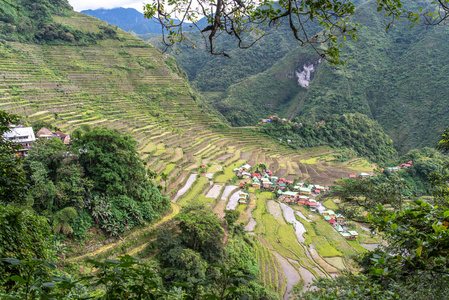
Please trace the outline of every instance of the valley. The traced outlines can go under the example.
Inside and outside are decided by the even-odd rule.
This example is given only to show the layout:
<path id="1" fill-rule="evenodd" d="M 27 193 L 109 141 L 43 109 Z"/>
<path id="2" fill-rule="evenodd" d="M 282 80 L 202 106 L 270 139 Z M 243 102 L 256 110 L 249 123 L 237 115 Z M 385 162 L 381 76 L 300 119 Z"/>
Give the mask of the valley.
<path id="1" fill-rule="evenodd" d="M 179 211 L 179 207 L 194 201 L 198 201 L 213 209 L 219 216 L 224 216 L 226 207 L 237 194 L 239 181 L 235 182 L 233 169 L 245 163 L 252 165 L 263 164 L 272 170 L 276 176 L 307 181 L 323 185 L 333 185 L 334 181 L 355 172 L 370 171 L 373 167 L 363 159 L 358 158 L 342 163 L 332 161 L 335 149 L 324 147 L 295 150 L 281 145 L 249 129 L 229 128 L 214 117 L 189 86 L 183 73 L 172 58 L 142 41 L 118 30 L 119 40 L 99 41 L 99 45 L 81 46 L 36 45 L 6 42 L 1 45 L 3 57 L 0 61 L 1 71 L 1 109 L 18 114 L 27 122 L 43 121 L 52 124 L 66 133 L 83 126 L 104 126 L 131 133 L 138 142 L 138 150 L 147 167 L 157 174 L 155 180 L 165 189 L 172 201 L 172 209 L 160 221 L 129 232 L 122 239 L 102 245 L 105 239 L 91 242 L 67 257 L 67 262 L 76 262 L 88 257 L 98 259 L 112 258 L 124 253 L 137 256 L 145 253 L 158 228 L 170 225 L 170 221 Z M 254 237 L 259 265 L 259 281 L 281 297 L 300 281 L 306 287 L 314 277 L 337 275 L 343 269 L 351 268 L 351 255 L 365 251 L 356 241 L 347 242 L 317 215 L 299 207 L 293 207 L 309 219 L 292 220 L 292 209 L 276 202 L 273 193 L 250 190 L 249 205 L 230 205 L 241 212 L 240 220 Z M 99 20 L 72 12 L 69 17 L 57 17 L 58 22 L 72 25 L 81 24 L 83 30 L 95 30 Z M 292 222 L 304 225 L 304 238 L 296 235 Z M 199 173 L 202 164 L 208 166 L 204 173 Z M 167 179 L 163 180 L 160 174 L 167 174 Z"/>
<path id="2" fill-rule="evenodd" d="M 438 148 L 415 149 L 397 158 L 411 148 L 427 145 L 436 140 L 444 125 L 447 108 L 441 95 L 420 103 L 425 91 L 412 92 L 404 86 L 406 69 L 402 69 L 397 81 L 391 77 L 397 66 L 389 65 L 393 56 L 405 63 L 418 49 L 370 57 L 370 41 L 362 41 L 362 54 L 355 53 L 354 43 L 348 43 L 348 52 L 357 58 L 346 66 L 332 67 L 285 35 L 288 28 L 267 37 L 268 43 L 280 43 L 276 49 L 259 45 L 227 62 L 203 52 L 194 59 L 189 49 L 177 56 L 166 53 L 132 34 L 90 16 L 74 12 L 66 0 L 41 0 L 40 5 L 52 5 L 50 25 L 33 27 L 37 34 L 19 32 L 27 21 L 18 14 L 3 22 L 24 21 L 19 25 L 0 27 L 4 39 L 0 39 L 0 112 L 5 114 L 1 130 L 11 126 L 7 114 L 16 114 L 24 126 L 47 127 L 53 131 L 70 134 L 72 141 L 68 147 L 58 140 L 53 153 L 45 147 L 52 139 L 29 146 L 40 150 L 21 161 L 17 154 L 3 155 L 1 163 L 16 160 L 23 165 L 24 195 L 20 204 L 0 200 L 0 237 L 9 241 L 17 235 L 17 251 L 2 245 L 0 255 L 5 273 L 0 275 L 0 298 L 6 290 L 28 294 L 28 281 L 11 271 L 15 267 L 36 269 L 35 274 L 47 276 L 43 284 L 37 281 L 35 290 L 47 297 L 54 287 L 61 300 L 80 295 L 87 298 L 130 299 L 135 295 L 168 299 L 206 298 L 211 299 L 236 299 L 242 295 L 259 299 L 312 299 L 320 293 L 335 300 L 345 293 L 365 299 L 383 299 L 415 285 L 414 281 L 402 286 L 393 272 L 420 272 L 427 259 L 444 272 L 447 262 L 441 243 L 448 235 L 447 186 L 447 132 Z M 39 265 L 49 256 L 57 262 L 49 272 Z M 365 12 L 355 15 L 362 20 L 377 20 L 377 16 Z M 387 33 L 377 31 L 386 49 L 390 46 Z M 439 85 L 444 76 L 436 80 L 424 75 L 423 82 Z M 358 64 L 364 54 L 371 66 L 364 68 Z M 388 74 L 381 80 L 365 79 L 370 72 L 377 76 Z M 409 248 L 388 250 L 405 241 Z M 20 221 L 26 214 L 40 221 Z M 253 69 L 241 65 L 243 61 L 257 65 Z M 44 248 L 41 256 L 31 254 L 40 247 Z M 395 283 L 390 294 L 386 281 Z M 361 37 L 373 37 L 363 28 Z M 362 5 L 372 7 L 373 1 L 362 1 Z M 28 264 L 19 261 L 21 255 L 29 259 Z M 390 75 L 383 65 L 392 66 Z M 399 116 L 393 126 L 392 116 Z M 444 73 L 445 67 L 433 74 Z M 259 56 L 267 56 L 264 64 Z M 12 230 L 19 223 L 20 230 Z"/>

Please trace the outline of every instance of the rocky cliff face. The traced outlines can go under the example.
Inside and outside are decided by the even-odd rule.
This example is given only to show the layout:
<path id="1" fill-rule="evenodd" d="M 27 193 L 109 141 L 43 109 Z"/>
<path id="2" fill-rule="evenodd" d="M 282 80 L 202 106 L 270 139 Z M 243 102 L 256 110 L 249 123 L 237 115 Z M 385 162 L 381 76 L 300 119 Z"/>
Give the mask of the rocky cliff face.
<path id="1" fill-rule="evenodd" d="M 298 83 L 301 87 L 306 88 L 308 87 L 318 66 L 321 61 L 321 59 L 320 59 L 315 63 L 308 63 L 310 62 L 305 63 L 295 71 L 296 78 Z"/>

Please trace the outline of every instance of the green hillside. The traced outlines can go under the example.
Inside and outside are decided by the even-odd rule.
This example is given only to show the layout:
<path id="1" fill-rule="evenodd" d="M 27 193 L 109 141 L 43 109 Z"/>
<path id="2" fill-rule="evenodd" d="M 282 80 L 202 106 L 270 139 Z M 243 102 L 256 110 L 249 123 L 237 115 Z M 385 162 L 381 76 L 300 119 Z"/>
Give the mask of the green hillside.
<path id="1" fill-rule="evenodd" d="M 236 179 L 233 169 L 247 163 L 252 166 L 263 164 L 279 177 L 301 180 L 323 185 L 333 185 L 336 180 L 355 172 L 372 171 L 374 166 L 362 158 L 353 158 L 344 162 L 337 162 L 333 159 L 340 151 L 326 146 L 303 149 L 293 149 L 249 129 L 232 128 L 221 123 L 190 87 L 185 75 L 175 59 L 132 35 L 112 27 L 112 38 L 101 38 L 94 34 L 102 31 L 103 21 L 65 9 L 62 14 L 51 14 L 51 24 L 56 24 L 95 38 L 89 45 L 66 41 L 42 42 L 31 40 L 20 40 L 21 34 L 0 43 L 0 109 L 20 115 L 22 124 L 45 122 L 65 133 L 73 133 L 76 129 L 102 126 L 128 133 L 127 137 L 137 140 L 136 148 L 155 182 L 172 200 L 171 209 L 158 219 L 146 218 L 154 223 L 125 224 L 135 226 L 131 231 L 119 232 L 121 239 L 112 238 L 98 228 L 90 228 L 82 242 L 74 238 L 59 237 L 67 246 L 61 262 L 76 265 L 72 270 L 84 270 L 83 259 L 89 257 L 97 259 L 113 258 L 124 253 L 147 259 L 154 254 L 154 239 L 159 229 L 172 227 L 171 219 L 192 201 L 200 202 L 213 210 L 217 216 L 222 217 L 239 184 L 245 181 Z M 258 227 L 253 228 L 254 237 L 247 235 L 253 246 L 250 255 L 257 258 L 258 280 L 281 297 L 288 287 L 279 259 L 296 261 L 290 266 L 306 286 L 308 278 L 323 276 L 329 277 L 351 267 L 351 255 L 367 251 L 357 242 L 348 242 L 338 234 L 317 214 L 310 215 L 303 207 L 294 207 L 314 220 L 314 224 L 307 226 L 307 244 L 298 243 L 294 227 L 282 219 L 281 207 L 274 201 L 274 193 L 262 193 L 249 189 L 250 203 L 236 207 L 242 213 L 238 222 L 249 223 L 252 210 Z M 122 200 L 116 197 L 114 210 L 119 215 Z M 96 177 L 107 176 L 96 169 L 89 174 Z M 376 243 L 366 231 L 363 239 Z M 282 236 L 283 244 L 278 243 L 278 236 Z M 231 236 L 229 246 L 234 243 Z M 273 211 L 268 214 L 267 207 Z"/>
<path id="2" fill-rule="evenodd" d="M 328 145 L 334 147 L 344 147 L 349 149 L 341 152 L 346 154 L 337 159 L 343 161 L 355 156 L 366 157 L 375 162 L 384 164 L 393 161 L 397 158 L 397 153 L 393 146 L 393 142 L 384 132 L 381 126 L 375 121 L 360 113 L 355 114 L 333 115 L 328 118 L 312 122 L 295 117 L 295 122 L 285 121 L 277 117 L 273 117 L 270 123 L 260 124 L 257 130 L 275 138 L 280 139 L 284 143 L 295 149 L 303 147 L 314 147 L 324 145 Z"/>
<path id="3" fill-rule="evenodd" d="M 358 12 L 354 17 L 355 21 L 362 25 L 357 42 L 349 41 L 345 44 L 342 56 L 352 58 L 345 67 L 332 67 L 325 62 L 318 63 L 318 56 L 308 47 L 298 47 L 277 61 L 271 56 L 270 68 L 263 72 L 255 74 L 244 79 L 243 75 L 233 82 L 226 80 L 235 68 L 226 68 L 229 63 L 208 68 L 189 78 L 205 95 L 209 96 L 208 91 L 220 91 L 215 86 L 222 86 L 222 81 L 234 83 L 221 93 L 212 95 L 209 100 L 234 126 L 255 125 L 260 119 L 272 113 L 277 113 L 282 117 L 293 118 L 297 116 L 304 118 L 322 117 L 338 114 L 360 112 L 378 121 L 393 140 L 401 154 L 414 147 L 433 146 L 443 128 L 448 124 L 447 117 L 449 110 L 447 95 L 448 65 L 445 53 L 448 46 L 447 36 L 449 29 L 444 26 L 425 27 L 418 25 L 411 29 L 408 21 L 397 21 L 389 30 L 385 32 L 387 21 L 382 13 L 376 12 L 374 0 L 359 5 Z M 296 72 L 311 64 L 315 67 L 309 87 L 301 87 L 297 82 Z M 204 75 L 217 81 L 216 85 L 206 80 L 208 87 L 197 81 Z M 425 3 L 408 1 L 408 8 L 416 9 Z M 221 80 L 210 76 L 215 67 L 219 75 L 224 74 Z M 188 64 L 183 62 L 188 74 L 192 73 Z M 235 62 L 241 63 L 238 57 Z M 251 57 L 257 60 L 255 54 Z M 272 48 L 268 42 L 268 49 Z"/>

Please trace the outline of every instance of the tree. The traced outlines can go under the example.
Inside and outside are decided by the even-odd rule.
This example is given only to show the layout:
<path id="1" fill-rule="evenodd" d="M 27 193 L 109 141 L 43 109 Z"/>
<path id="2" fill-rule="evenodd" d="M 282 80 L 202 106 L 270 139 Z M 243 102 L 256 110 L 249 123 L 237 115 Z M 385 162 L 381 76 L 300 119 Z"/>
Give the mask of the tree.
<path id="1" fill-rule="evenodd" d="M 167 190 L 167 184 L 168 174 L 164 173 L 161 174 L 161 179 L 164 180 L 164 189 L 166 193 Z"/>
<path id="2" fill-rule="evenodd" d="M 29 178 L 31 183 L 30 194 L 34 200 L 34 207 L 39 210 L 46 210 L 51 214 L 53 209 L 60 210 L 69 205 L 81 209 L 84 205 L 84 200 L 89 197 L 93 182 L 84 176 L 84 170 L 79 161 L 79 156 L 73 152 L 58 138 L 47 140 L 38 140 L 30 150 L 24 164 L 29 174 Z"/>
<path id="3" fill-rule="evenodd" d="M 225 216 L 224 218 L 229 226 L 231 227 L 235 225 L 234 224 L 238 219 L 240 216 L 240 212 L 236 210 L 225 210 Z"/>
<path id="4" fill-rule="evenodd" d="M 51 244 L 51 229 L 45 217 L 38 216 L 29 209 L 13 205 L 4 206 L 0 205 L 0 241 L 0 258 L 4 258 L 8 257 L 26 261 L 34 259 L 41 259 L 48 260 L 52 258 L 53 252 Z M 7 278 L 12 275 L 21 275 L 23 270 L 13 270 L 5 264 L 0 263 L 0 285 L 10 287 L 12 282 Z"/>
<path id="5" fill-rule="evenodd" d="M 361 273 L 357 274 L 348 273 L 335 279 L 328 279 L 322 278 L 314 284 L 318 289 L 304 293 L 297 298 L 304 299 L 438 299 L 446 298 L 449 293 L 449 254 L 447 250 L 449 246 L 449 177 L 433 173 L 435 192 L 434 199 L 417 199 L 398 206 L 387 206 L 380 203 L 376 205 L 367 205 L 362 201 L 363 209 L 367 212 L 365 222 L 369 223 L 371 230 L 380 233 L 387 243 L 382 246 L 358 259 Z M 378 189 L 370 189 L 367 193 L 380 195 L 369 196 L 371 200 L 385 199 L 385 192 L 389 189 L 380 185 Z M 356 204 L 361 197 L 358 189 L 353 199 Z M 439 145 L 445 144 L 445 134 Z M 363 197 L 368 198 L 366 192 Z"/>
<path id="6" fill-rule="evenodd" d="M 18 121 L 18 116 L 9 114 L 2 110 L 0 110 L 0 203 L 14 203 L 21 204 L 25 203 L 28 184 L 25 177 L 25 173 L 22 167 L 22 159 L 16 155 L 17 151 L 21 148 L 21 145 L 12 142 L 3 137 L 4 134 L 10 130 L 9 124 L 14 123 Z"/>
<path id="7" fill-rule="evenodd" d="M 288 26 L 296 40 L 302 45 L 308 44 L 325 59 L 334 64 L 345 64 L 338 56 L 344 39 L 348 38 L 357 39 L 357 29 L 359 25 L 351 21 L 351 16 L 355 14 L 355 1 L 333 0 L 309 0 L 305 1 L 283 0 L 276 2 L 272 0 L 255 1 L 251 0 L 209 0 L 205 1 L 193 0 L 154 0 L 145 6 L 145 17 L 150 19 L 154 17 L 163 25 L 163 42 L 168 48 L 179 42 L 193 43 L 190 34 L 192 30 L 196 30 L 200 33 L 208 51 L 212 54 L 230 57 L 225 51 L 216 48 L 214 42 L 222 33 L 235 38 L 240 48 L 246 48 L 250 47 L 263 37 L 266 27 Z M 425 25 L 445 24 L 448 18 L 449 8 L 449 0 L 435 0 L 421 12 L 411 12 L 404 8 L 402 0 L 378 0 L 377 5 L 377 10 L 382 11 L 391 19 L 387 26 L 387 30 L 397 19 L 406 18 L 414 22 L 419 22 L 421 16 Z M 317 27 L 323 29 L 319 33 Z"/>
<path id="8" fill-rule="evenodd" d="M 71 234 L 73 233 L 73 229 L 70 225 L 71 222 L 75 221 L 78 217 L 78 215 L 76 211 L 73 207 L 65 207 L 65 208 L 57 212 L 54 217 L 53 224 L 53 230 L 54 234 L 58 234 L 62 231 L 63 234 Z"/>
<path id="9" fill-rule="evenodd" d="M 184 246 L 200 253 L 205 260 L 209 262 L 215 262 L 220 260 L 223 254 L 223 243 L 224 231 L 221 225 L 221 220 L 209 209 L 202 204 L 191 204 L 183 209 L 175 218 L 176 220 L 180 221 L 178 226 L 181 231 L 180 237 Z"/>

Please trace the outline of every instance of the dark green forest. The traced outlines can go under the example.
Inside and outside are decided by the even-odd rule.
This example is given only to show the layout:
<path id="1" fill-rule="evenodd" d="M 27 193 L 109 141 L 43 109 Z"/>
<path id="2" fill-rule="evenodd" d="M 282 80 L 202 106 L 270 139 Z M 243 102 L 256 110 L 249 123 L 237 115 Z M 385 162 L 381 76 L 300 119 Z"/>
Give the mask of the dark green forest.
<path id="1" fill-rule="evenodd" d="M 260 123 L 256 130 L 266 134 L 274 138 L 282 140 L 283 143 L 295 149 L 299 148 L 312 147 L 327 145 L 339 148 L 344 147 L 353 151 L 343 150 L 336 159 L 340 161 L 344 161 L 356 156 L 365 157 L 374 162 L 383 164 L 397 160 L 397 153 L 390 138 L 384 132 L 382 128 L 377 122 L 372 120 L 365 115 L 359 114 L 355 114 L 333 115 L 329 118 L 325 118 L 312 121 L 306 118 L 296 118 L 293 122 L 289 121 L 284 121 L 278 117 L 273 117 L 270 123 Z"/>
<path id="2" fill-rule="evenodd" d="M 379 122 L 394 142 L 397 150 L 402 154 L 413 148 L 426 146 L 433 147 L 440 133 L 447 124 L 448 106 L 446 92 L 448 74 L 445 51 L 447 47 L 447 26 L 414 26 L 407 20 L 396 21 L 389 29 L 385 30 L 389 19 L 384 17 L 385 13 L 376 11 L 376 1 L 365 1 L 358 5 L 353 20 L 360 25 L 357 41 L 343 41 L 342 58 L 348 63 L 344 66 L 331 66 L 317 55 L 310 46 L 297 47 L 288 28 L 283 27 L 270 31 L 259 43 L 244 51 L 236 49 L 232 42 L 218 41 L 230 53 L 231 58 L 209 56 L 199 45 L 197 49 L 181 48 L 177 57 L 181 65 L 186 71 L 193 86 L 197 87 L 214 107 L 219 111 L 235 126 L 255 125 L 260 118 L 276 113 L 290 119 L 298 116 L 302 118 L 326 118 L 332 115 L 359 112 Z M 298 86 L 296 72 L 309 64 L 314 64 L 316 71 L 312 73 L 309 88 Z M 422 1 L 403 1 L 405 8 L 412 10 L 425 6 Z M 157 39 L 151 39 L 157 45 Z"/>
<path id="3" fill-rule="evenodd" d="M 10 3 L 0 1 L 0 39 L 8 41 L 24 42 L 42 44 L 69 44 L 82 45 L 95 44 L 98 40 L 118 38 L 113 25 L 100 25 L 98 32 L 93 32 L 81 31 L 69 26 L 60 24 L 54 21 L 53 16 L 66 14 L 72 8 L 67 0 L 42 0 L 38 1 L 26 0 L 21 0 Z"/>

